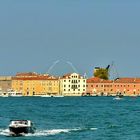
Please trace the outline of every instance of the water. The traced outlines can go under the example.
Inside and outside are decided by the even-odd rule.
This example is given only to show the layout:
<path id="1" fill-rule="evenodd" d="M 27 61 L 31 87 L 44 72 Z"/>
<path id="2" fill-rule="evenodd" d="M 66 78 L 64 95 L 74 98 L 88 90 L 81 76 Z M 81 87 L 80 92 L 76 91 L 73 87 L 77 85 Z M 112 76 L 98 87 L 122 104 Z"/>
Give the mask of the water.
<path id="1" fill-rule="evenodd" d="M 13 98 L 15 97 L 2 98 L 1 96 L 0 101 L 0 140 L 12 140 L 10 139 L 19 140 L 79 140 L 125 140 L 123 139 L 130 140 L 140 140 L 140 97 L 136 98 L 126 97 L 122 100 L 113 100 L 113 97 L 75 97 L 53 98 L 29 97 L 21 97 Z M 29 134 L 24 137 L 8 137 L 8 127 L 10 119 L 28 119 L 33 121 L 36 127 L 36 131 L 35 134 Z"/>

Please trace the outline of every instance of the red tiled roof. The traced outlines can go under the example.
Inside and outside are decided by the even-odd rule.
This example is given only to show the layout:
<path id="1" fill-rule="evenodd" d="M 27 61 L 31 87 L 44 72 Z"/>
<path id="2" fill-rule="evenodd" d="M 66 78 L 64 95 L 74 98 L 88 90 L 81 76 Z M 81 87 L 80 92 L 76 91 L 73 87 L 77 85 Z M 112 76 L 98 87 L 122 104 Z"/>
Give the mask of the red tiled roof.
<path id="1" fill-rule="evenodd" d="M 97 77 L 94 77 L 87 79 L 87 83 L 112 83 L 114 81 L 110 80 L 104 80 Z"/>
<path id="2" fill-rule="evenodd" d="M 58 78 L 54 78 L 42 77 L 12 77 L 12 80 L 58 80 Z"/>
<path id="3" fill-rule="evenodd" d="M 119 78 L 114 81 L 116 83 L 140 83 L 140 78 L 130 78 L 124 77 L 126 78 Z"/>
<path id="4" fill-rule="evenodd" d="M 16 76 L 35 76 L 40 75 L 35 72 L 23 72 L 21 73 L 17 73 Z"/>
<path id="5" fill-rule="evenodd" d="M 71 74 L 72 73 L 70 73 L 63 75 L 62 78 L 66 78 L 66 77 L 70 78 Z"/>
<path id="6" fill-rule="evenodd" d="M 119 78 L 115 80 L 104 80 L 97 77 L 93 77 L 88 79 L 87 78 L 87 83 L 114 83 L 112 82 L 117 83 L 140 83 L 140 78 L 126 78 L 128 77 L 124 78 Z"/>
<path id="7" fill-rule="evenodd" d="M 13 77 L 12 76 L 12 80 L 58 80 L 58 78 L 53 76 L 42 74 L 41 74 L 33 73 L 35 74 L 31 73 L 21 73 L 23 74 L 19 74 Z"/>

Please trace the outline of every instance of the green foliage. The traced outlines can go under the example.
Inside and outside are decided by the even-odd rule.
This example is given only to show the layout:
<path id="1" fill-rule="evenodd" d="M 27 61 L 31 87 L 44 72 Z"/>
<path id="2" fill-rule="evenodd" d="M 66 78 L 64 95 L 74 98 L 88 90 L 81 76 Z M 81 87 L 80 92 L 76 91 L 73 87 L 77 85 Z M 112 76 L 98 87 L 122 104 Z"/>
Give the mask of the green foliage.
<path id="1" fill-rule="evenodd" d="M 94 73 L 94 77 L 96 77 L 107 80 L 109 79 L 109 76 L 108 69 L 102 68 L 97 69 Z"/>

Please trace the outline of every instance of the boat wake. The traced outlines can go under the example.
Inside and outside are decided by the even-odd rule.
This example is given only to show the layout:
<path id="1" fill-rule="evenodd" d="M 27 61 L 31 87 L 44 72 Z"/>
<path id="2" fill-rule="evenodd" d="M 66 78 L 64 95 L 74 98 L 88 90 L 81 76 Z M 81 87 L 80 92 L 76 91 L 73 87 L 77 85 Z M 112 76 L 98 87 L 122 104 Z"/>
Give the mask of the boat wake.
<path id="1" fill-rule="evenodd" d="M 8 136 L 9 134 L 9 129 L 0 129 L 0 135 L 3 135 Z"/>
<path id="2" fill-rule="evenodd" d="M 29 137 L 40 136 L 45 136 L 56 135 L 62 133 L 68 133 L 77 132 L 90 131 L 94 131 L 98 129 L 96 128 L 76 128 L 72 129 L 59 129 L 45 130 L 35 130 L 37 131 L 33 134 L 27 134 L 24 136 L 31 136 Z M 9 129 L 0 129 L 0 135 L 9 136 Z"/>

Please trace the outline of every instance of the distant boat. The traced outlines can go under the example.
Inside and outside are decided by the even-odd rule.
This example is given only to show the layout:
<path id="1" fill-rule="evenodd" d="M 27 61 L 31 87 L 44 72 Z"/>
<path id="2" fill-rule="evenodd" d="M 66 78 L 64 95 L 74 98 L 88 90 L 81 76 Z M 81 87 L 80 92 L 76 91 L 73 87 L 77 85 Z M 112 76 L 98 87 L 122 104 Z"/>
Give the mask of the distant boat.
<path id="1" fill-rule="evenodd" d="M 51 95 L 41 95 L 41 97 L 51 97 Z"/>
<path id="2" fill-rule="evenodd" d="M 17 92 L 11 89 L 9 89 L 7 93 L 10 97 L 19 97 L 23 96 L 21 92 Z"/>
<path id="3" fill-rule="evenodd" d="M 55 95 L 52 97 L 65 97 L 62 95 Z"/>
<path id="4" fill-rule="evenodd" d="M 114 100 L 122 100 L 123 99 L 123 95 L 120 93 L 116 95 L 117 96 L 112 99 Z"/>
<path id="5" fill-rule="evenodd" d="M 43 95 L 40 97 L 65 97 L 62 95 Z"/>
<path id="6" fill-rule="evenodd" d="M 9 96 L 6 92 L 2 92 L 4 93 L 1 93 L 0 97 L 9 97 Z"/>
<path id="7" fill-rule="evenodd" d="M 96 96 L 98 95 L 93 95 L 90 93 L 84 93 L 80 96 L 85 97 L 91 97 Z"/>
<path id="8" fill-rule="evenodd" d="M 119 95 L 117 98 L 117 96 L 112 99 L 114 100 L 119 100 L 124 99 L 119 97 Z"/>

